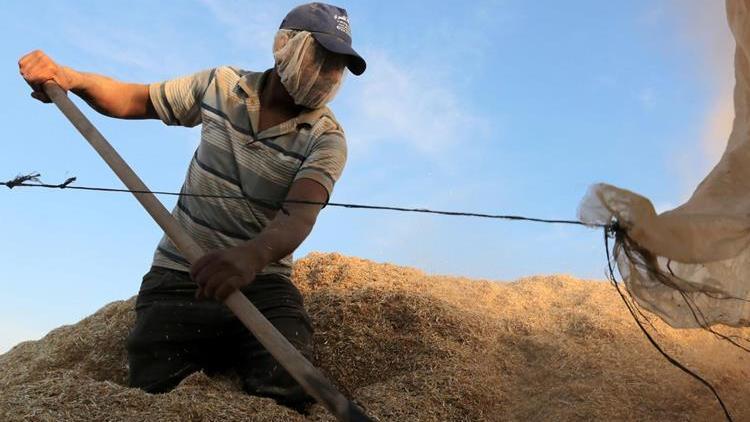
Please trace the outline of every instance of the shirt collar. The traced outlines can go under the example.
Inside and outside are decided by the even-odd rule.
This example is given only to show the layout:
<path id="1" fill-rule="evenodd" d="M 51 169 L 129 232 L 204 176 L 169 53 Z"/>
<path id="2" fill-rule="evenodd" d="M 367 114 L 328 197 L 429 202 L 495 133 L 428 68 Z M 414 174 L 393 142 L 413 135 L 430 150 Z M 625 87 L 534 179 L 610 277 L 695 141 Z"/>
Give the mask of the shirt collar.
<path id="1" fill-rule="evenodd" d="M 269 69 L 261 73 L 259 72 L 248 72 L 239 79 L 238 84 L 247 96 L 248 101 L 259 105 L 259 93 L 264 81 L 265 81 L 272 69 Z"/>
<path id="2" fill-rule="evenodd" d="M 241 77 L 238 83 L 239 87 L 244 91 L 247 96 L 245 101 L 253 129 L 258 127 L 260 104 L 259 94 L 264 83 L 273 70 L 272 68 L 262 72 L 250 72 Z M 280 136 L 297 129 L 302 123 L 312 127 L 323 115 L 331 113 L 326 105 L 317 109 L 305 109 L 296 117 L 273 127 L 267 129 L 261 134 L 255 134 L 264 138 Z"/>

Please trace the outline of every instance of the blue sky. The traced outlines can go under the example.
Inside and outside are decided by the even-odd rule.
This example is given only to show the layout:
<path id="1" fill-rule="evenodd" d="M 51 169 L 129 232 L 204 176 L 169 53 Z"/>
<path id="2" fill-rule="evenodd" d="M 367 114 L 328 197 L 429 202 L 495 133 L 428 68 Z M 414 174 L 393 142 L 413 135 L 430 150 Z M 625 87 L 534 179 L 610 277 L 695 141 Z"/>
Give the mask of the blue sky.
<path id="1" fill-rule="evenodd" d="M 575 218 L 578 203 L 591 183 L 605 181 L 649 196 L 660 211 L 682 203 L 721 154 L 731 116 L 732 41 L 724 20 L 723 2 L 712 0 L 635 0 L 626 2 L 489 0 L 485 1 L 340 1 L 350 14 L 355 46 L 369 62 L 363 77 L 349 76 L 331 107 L 346 130 L 349 147 L 348 166 L 334 192 L 333 201 L 516 214 L 554 218 Z M 3 127 L 0 180 L 8 180 L 20 173 L 39 171 L 45 181 L 57 183 L 76 175 L 80 185 L 121 186 L 118 180 L 55 108 L 33 101 L 17 70 L 17 58 L 34 49 L 43 49 L 61 64 L 134 82 L 154 82 L 227 63 L 256 71 L 272 66 L 271 41 L 280 21 L 296 1 L 196 1 L 72 2 L 32 1 L 3 2 L 0 18 L 0 79 L 0 117 Z M 3 188 L 0 192 L 0 353 L 21 340 L 38 338 L 52 328 L 77 321 L 109 302 L 135 295 L 161 232 L 129 195 Z M 327 208 L 296 258 L 313 251 L 330 251 L 421 268 L 427 272 L 506 281 L 533 274 L 564 273 L 586 278 L 603 279 L 604 262 L 601 232 L 583 228 Z M 119 121 L 98 116 L 79 101 L 88 115 L 153 190 L 178 190 L 200 135 L 197 129 L 169 128 L 156 121 Z M 175 200 L 163 198 L 170 209 Z"/>

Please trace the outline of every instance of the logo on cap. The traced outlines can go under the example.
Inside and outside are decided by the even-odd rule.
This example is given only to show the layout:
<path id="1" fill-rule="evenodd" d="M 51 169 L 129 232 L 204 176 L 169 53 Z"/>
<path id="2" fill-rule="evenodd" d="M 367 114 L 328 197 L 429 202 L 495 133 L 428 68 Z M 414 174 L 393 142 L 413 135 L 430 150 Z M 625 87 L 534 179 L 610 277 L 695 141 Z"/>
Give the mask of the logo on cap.
<path id="1" fill-rule="evenodd" d="M 336 28 L 341 31 L 350 36 L 351 38 L 351 31 L 348 16 L 344 15 L 333 15 L 334 19 L 336 20 L 337 24 Z"/>

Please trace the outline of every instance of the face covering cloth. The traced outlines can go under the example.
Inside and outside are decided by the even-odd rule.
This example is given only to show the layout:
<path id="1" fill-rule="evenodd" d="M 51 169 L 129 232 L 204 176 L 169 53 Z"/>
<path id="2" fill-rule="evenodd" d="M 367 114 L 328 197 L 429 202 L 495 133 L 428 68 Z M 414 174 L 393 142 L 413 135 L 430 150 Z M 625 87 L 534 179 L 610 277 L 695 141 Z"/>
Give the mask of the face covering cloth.
<path id="1" fill-rule="evenodd" d="M 333 99 L 342 83 L 345 65 L 345 58 L 329 52 L 317 43 L 309 31 L 296 31 L 282 29 L 277 32 L 274 42 L 273 50 L 276 67 L 282 83 L 297 105 L 313 109 L 321 107 Z"/>

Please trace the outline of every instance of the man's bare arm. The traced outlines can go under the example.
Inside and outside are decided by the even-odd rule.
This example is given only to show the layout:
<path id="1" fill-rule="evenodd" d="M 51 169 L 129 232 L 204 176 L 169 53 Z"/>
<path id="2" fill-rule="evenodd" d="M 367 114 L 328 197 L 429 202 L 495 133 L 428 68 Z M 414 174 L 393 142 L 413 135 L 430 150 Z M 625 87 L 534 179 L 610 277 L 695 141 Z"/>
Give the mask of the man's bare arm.
<path id="1" fill-rule="evenodd" d="M 289 214 L 279 211 L 270 224 L 255 238 L 249 242 L 261 268 L 290 254 L 305 240 L 311 231 L 316 221 L 322 205 L 291 203 L 285 203 L 284 208 Z M 325 203 L 327 199 L 327 192 L 319 183 L 309 179 L 300 179 L 292 185 L 286 199 L 319 203 Z"/>
<path id="2" fill-rule="evenodd" d="M 64 90 L 71 91 L 83 99 L 94 109 L 107 116 L 126 119 L 154 119 L 158 117 L 150 99 L 148 85 L 142 84 L 125 83 L 100 75 L 75 71 L 71 68 L 59 65 L 43 52 L 38 49 L 20 58 L 18 63 L 20 72 L 26 81 L 33 89 L 32 97 L 44 102 L 51 102 L 41 89 L 44 83 L 50 81 L 57 83 Z"/>
<path id="3" fill-rule="evenodd" d="M 283 206 L 289 214 L 279 211 L 269 225 L 255 238 L 238 247 L 208 253 L 191 266 L 191 276 L 200 286 L 197 296 L 212 297 L 222 301 L 235 290 L 251 282 L 254 278 L 256 273 L 269 264 L 278 260 L 293 252 L 311 232 L 322 206 L 320 205 L 288 203 Z M 321 203 L 326 202 L 328 194 L 323 186 L 312 180 L 303 178 L 293 183 L 286 199 Z"/>

